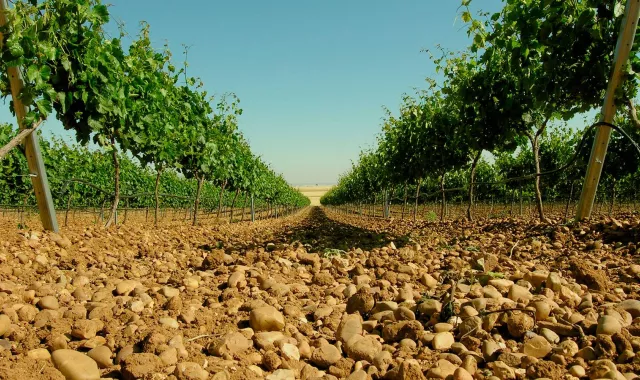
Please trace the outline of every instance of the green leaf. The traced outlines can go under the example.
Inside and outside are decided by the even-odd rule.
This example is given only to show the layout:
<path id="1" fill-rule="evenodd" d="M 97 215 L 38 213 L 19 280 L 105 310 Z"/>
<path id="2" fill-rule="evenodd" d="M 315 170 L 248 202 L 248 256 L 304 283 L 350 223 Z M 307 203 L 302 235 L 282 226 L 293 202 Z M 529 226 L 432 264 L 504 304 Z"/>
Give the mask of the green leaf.
<path id="1" fill-rule="evenodd" d="M 36 101 L 36 105 L 38 109 L 45 118 L 53 111 L 52 105 L 50 100 L 48 99 L 43 98 Z"/>
<path id="2" fill-rule="evenodd" d="M 40 74 L 38 67 L 39 66 L 34 65 L 30 65 L 27 69 L 26 77 L 29 82 L 35 82 L 38 77 Z"/>

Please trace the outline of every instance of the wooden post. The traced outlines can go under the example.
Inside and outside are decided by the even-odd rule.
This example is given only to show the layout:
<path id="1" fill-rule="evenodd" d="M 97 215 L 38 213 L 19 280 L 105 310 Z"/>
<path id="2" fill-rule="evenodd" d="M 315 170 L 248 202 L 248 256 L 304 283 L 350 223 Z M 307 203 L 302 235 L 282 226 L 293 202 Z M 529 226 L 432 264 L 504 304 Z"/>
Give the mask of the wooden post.
<path id="1" fill-rule="evenodd" d="M 34 189 L 40 216 L 44 229 L 55 232 L 59 232 L 59 228 L 43 159 L 41 154 L 38 136 L 34 131 L 24 139 L 25 152 L 31 179 Z M 7 69 L 9 77 L 14 108 L 18 124 L 20 131 L 32 126 L 25 126 L 23 122 L 28 109 L 22 102 L 19 96 L 23 87 L 23 82 L 20 71 L 17 67 L 11 67 Z M 0 27 L 4 27 L 7 23 L 6 12 L 7 8 L 5 0 L 0 0 Z M 4 36 L 0 35 L 0 43 L 4 40 Z"/>
<path id="2" fill-rule="evenodd" d="M 255 222 L 255 214 L 254 201 L 254 197 L 252 193 L 251 195 L 251 221 L 254 222 Z"/>
<path id="3" fill-rule="evenodd" d="M 616 113 L 615 94 L 622 78 L 622 70 L 626 66 L 632 47 L 640 14 L 640 0 L 628 0 L 616 47 L 614 58 L 614 65 L 606 93 L 600 120 L 612 124 Z M 595 137 L 579 203 L 576 215 L 576 220 L 582 220 L 591 216 L 592 211 L 607 151 L 612 129 L 607 126 L 599 126 Z"/>

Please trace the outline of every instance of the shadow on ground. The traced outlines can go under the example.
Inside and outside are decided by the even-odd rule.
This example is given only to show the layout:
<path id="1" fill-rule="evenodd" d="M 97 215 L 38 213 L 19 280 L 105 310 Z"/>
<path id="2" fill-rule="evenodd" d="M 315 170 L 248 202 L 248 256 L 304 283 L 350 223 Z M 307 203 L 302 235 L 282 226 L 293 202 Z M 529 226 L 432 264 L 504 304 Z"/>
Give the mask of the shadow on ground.
<path id="1" fill-rule="evenodd" d="M 284 232 L 284 236 L 280 236 L 278 240 L 289 243 L 297 241 L 310 246 L 309 252 L 322 252 L 326 249 L 339 249 L 347 251 L 353 248 L 360 248 L 364 250 L 369 250 L 385 246 L 392 242 L 399 248 L 405 245 L 408 240 L 407 237 L 396 236 L 391 234 L 364 229 L 352 225 L 339 222 L 328 218 L 326 214 L 322 208 L 316 206 L 312 208 L 308 217 L 300 224 L 292 229 Z"/>

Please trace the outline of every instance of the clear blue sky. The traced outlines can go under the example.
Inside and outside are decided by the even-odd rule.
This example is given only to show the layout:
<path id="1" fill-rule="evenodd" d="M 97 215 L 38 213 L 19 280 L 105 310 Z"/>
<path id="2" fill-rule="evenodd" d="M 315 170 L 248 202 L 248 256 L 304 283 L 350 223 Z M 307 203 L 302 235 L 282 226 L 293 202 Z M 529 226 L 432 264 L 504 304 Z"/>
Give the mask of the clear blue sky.
<path id="1" fill-rule="evenodd" d="M 201 77 L 210 93 L 234 92 L 239 96 L 244 113 L 240 119 L 240 128 L 256 153 L 293 184 L 334 183 L 339 175 L 350 167 L 362 148 L 372 145 L 380 128 L 383 104 L 394 110 L 398 108 L 402 94 L 423 86 L 425 77 L 436 76 L 428 55 L 420 50 L 440 45 L 451 50 L 461 50 L 469 44 L 465 29 L 458 16 L 458 0 L 333 0 L 317 1 L 285 0 L 208 0 L 105 0 L 113 5 L 110 9 L 112 19 L 124 22 L 129 33 L 136 36 L 140 20 L 150 22 L 153 42 L 159 49 L 168 40 L 176 61 L 182 61 L 182 44 L 190 45 L 188 74 Z M 500 0 L 476 0 L 474 5 L 488 11 L 497 11 L 501 5 Z M 68 136 L 57 121 L 51 120 L 45 124 L 46 133 Z M 0 111 L 1 121 L 13 121 L 7 103 Z"/>

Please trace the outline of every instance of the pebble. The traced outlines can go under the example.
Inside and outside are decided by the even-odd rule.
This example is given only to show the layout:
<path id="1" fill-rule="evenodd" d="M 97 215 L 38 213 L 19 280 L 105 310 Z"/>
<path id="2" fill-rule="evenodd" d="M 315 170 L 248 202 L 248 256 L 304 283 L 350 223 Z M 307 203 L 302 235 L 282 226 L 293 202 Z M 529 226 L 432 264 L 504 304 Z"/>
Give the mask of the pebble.
<path id="1" fill-rule="evenodd" d="M 579 365 L 575 365 L 570 368 L 569 369 L 569 373 L 573 376 L 580 378 L 581 378 L 586 376 L 586 372 L 585 368 Z"/>
<path id="2" fill-rule="evenodd" d="M 523 353 L 529 356 L 537 358 L 543 358 L 549 354 L 552 350 L 552 346 L 546 338 L 542 336 L 535 336 L 524 343 L 523 348 Z"/>
<path id="3" fill-rule="evenodd" d="M 177 329 L 179 328 L 179 324 L 177 320 L 173 318 L 169 317 L 164 317 L 159 319 L 160 324 L 166 328 Z"/>
<path id="4" fill-rule="evenodd" d="M 524 336 L 526 332 L 531 330 L 535 326 L 535 322 L 534 318 L 527 313 L 521 312 L 513 312 L 508 318 L 507 323 L 507 327 L 510 335 L 516 338 L 520 338 Z"/>
<path id="5" fill-rule="evenodd" d="M 613 335 L 621 332 L 622 326 L 618 318 L 610 315 L 604 315 L 598 319 L 596 334 Z"/>
<path id="6" fill-rule="evenodd" d="M 284 357 L 290 360 L 294 360 L 298 361 L 301 357 L 299 349 L 294 345 L 290 343 L 286 343 L 284 344 L 283 344 L 281 349 Z"/>
<path id="7" fill-rule="evenodd" d="M 10 330 L 11 326 L 11 322 L 10 318 L 6 315 L 4 314 L 0 314 L 0 337 L 2 337 L 6 335 Z"/>
<path id="8" fill-rule="evenodd" d="M 328 368 L 332 365 L 336 363 L 342 357 L 339 350 L 334 346 L 329 344 L 325 344 L 320 347 L 315 349 L 312 354 L 310 359 L 312 363 L 316 364 L 319 368 Z"/>
<path id="9" fill-rule="evenodd" d="M 47 349 L 43 348 L 37 348 L 39 349 L 34 349 L 27 352 L 27 357 L 31 358 L 35 360 L 47 360 L 51 358 L 51 355 Z"/>
<path id="10" fill-rule="evenodd" d="M 443 359 L 439 359 L 436 363 L 427 373 L 427 378 L 442 379 L 446 379 L 451 376 L 453 376 L 457 368 L 457 366 L 450 362 Z"/>
<path id="11" fill-rule="evenodd" d="M 266 377 L 266 380 L 295 380 L 295 373 L 290 369 L 278 369 L 271 374 Z"/>
<path id="12" fill-rule="evenodd" d="M 210 344 L 208 348 L 209 353 L 221 357 L 227 354 L 233 356 L 247 350 L 253 346 L 253 342 L 239 332 L 230 332 Z"/>
<path id="13" fill-rule="evenodd" d="M 640 300 L 630 299 L 619 303 L 618 306 L 621 309 L 629 313 L 630 313 L 633 318 L 637 318 L 640 317 Z"/>
<path id="14" fill-rule="evenodd" d="M 91 358 L 98 364 L 99 368 L 107 368 L 112 366 L 113 364 L 111 357 L 112 353 L 110 349 L 106 346 L 99 346 L 86 353 Z"/>
<path id="15" fill-rule="evenodd" d="M 200 364 L 192 362 L 182 362 L 177 364 L 175 369 L 173 373 L 178 380 L 207 380 L 209 377 L 209 373 L 200 366 Z"/>
<path id="16" fill-rule="evenodd" d="M 539 334 L 545 338 L 548 342 L 552 344 L 556 344 L 560 342 L 560 336 L 553 331 L 547 328 L 541 328 L 539 332 Z"/>
<path id="17" fill-rule="evenodd" d="M 358 314 L 346 314 L 342 319 L 337 329 L 336 334 L 336 339 L 342 342 L 342 343 L 346 343 L 349 339 L 355 335 L 361 335 L 363 332 L 362 317 Z"/>
<path id="18" fill-rule="evenodd" d="M 515 302 L 528 302 L 532 297 L 532 295 L 528 289 L 519 285 L 515 284 L 509 289 L 508 298 Z"/>
<path id="19" fill-rule="evenodd" d="M 96 362 L 88 356 L 77 351 L 66 349 L 60 349 L 62 350 L 57 350 L 50 356 L 55 367 L 64 375 L 67 380 L 98 380 L 101 376 L 100 371 Z"/>
<path id="20" fill-rule="evenodd" d="M 473 380 L 473 376 L 465 369 L 461 367 L 460 367 L 455 370 L 455 371 L 453 375 L 453 380 Z"/>
<path id="21" fill-rule="evenodd" d="M 448 350 L 455 342 L 454 336 L 451 332 L 445 331 L 447 332 L 440 332 L 435 334 L 431 343 L 434 350 Z"/>
<path id="22" fill-rule="evenodd" d="M 438 282 L 434 277 L 427 273 L 424 273 L 420 278 L 420 282 L 428 288 L 433 289 L 437 286 Z"/>
<path id="23" fill-rule="evenodd" d="M 373 362 L 378 355 L 382 352 L 383 346 L 374 336 L 368 335 L 364 337 L 355 336 L 346 343 L 345 348 L 349 357 L 356 361 L 363 360 L 370 362 Z"/>
<path id="24" fill-rule="evenodd" d="M 46 296 L 41 298 L 38 302 L 38 306 L 42 309 L 49 310 L 58 310 L 59 308 L 59 304 L 57 299 L 53 296 Z"/>
<path id="25" fill-rule="evenodd" d="M 284 315 L 272 306 L 266 306 L 254 309 L 250 313 L 250 325 L 253 330 L 257 332 L 262 331 L 282 331 L 285 326 Z"/>
<path id="26" fill-rule="evenodd" d="M 133 291 L 136 287 L 140 285 L 139 282 L 132 280 L 126 280 L 119 282 L 116 286 L 116 293 L 119 295 L 127 295 Z"/>

